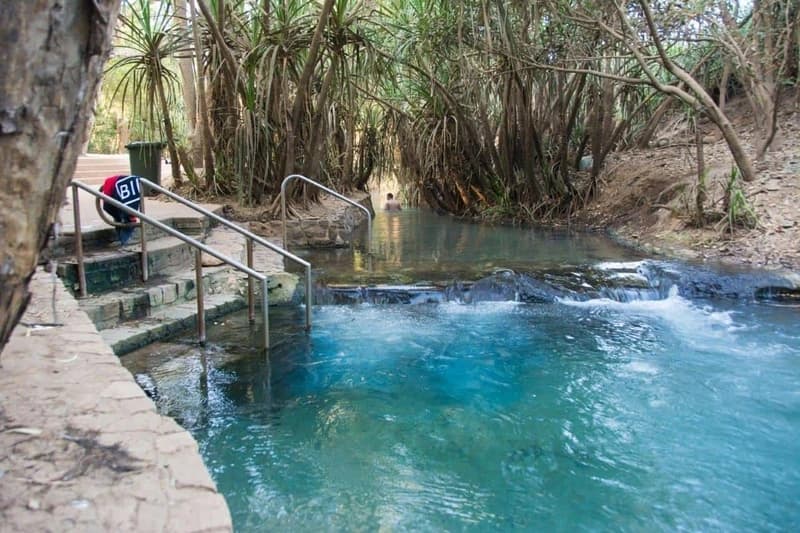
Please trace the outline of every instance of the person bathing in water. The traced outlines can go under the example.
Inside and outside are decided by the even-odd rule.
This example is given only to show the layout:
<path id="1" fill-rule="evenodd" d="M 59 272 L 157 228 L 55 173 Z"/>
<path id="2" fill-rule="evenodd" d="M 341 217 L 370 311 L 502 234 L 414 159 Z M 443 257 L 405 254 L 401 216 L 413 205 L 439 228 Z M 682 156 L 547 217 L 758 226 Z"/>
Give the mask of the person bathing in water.
<path id="1" fill-rule="evenodd" d="M 387 193 L 387 200 L 384 206 L 384 211 L 400 211 L 402 210 L 400 202 L 395 199 L 393 193 Z"/>

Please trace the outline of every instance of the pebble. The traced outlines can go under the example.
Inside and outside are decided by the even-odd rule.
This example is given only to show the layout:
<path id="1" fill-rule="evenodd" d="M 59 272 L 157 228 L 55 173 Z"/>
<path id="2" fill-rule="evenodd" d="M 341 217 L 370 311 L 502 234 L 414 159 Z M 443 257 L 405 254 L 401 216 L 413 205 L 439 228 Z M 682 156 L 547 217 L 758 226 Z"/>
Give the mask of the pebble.
<path id="1" fill-rule="evenodd" d="M 74 508 L 79 509 L 81 510 L 86 509 L 90 506 L 90 502 L 88 500 L 82 499 L 77 499 L 70 502 L 70 505 Z"/>

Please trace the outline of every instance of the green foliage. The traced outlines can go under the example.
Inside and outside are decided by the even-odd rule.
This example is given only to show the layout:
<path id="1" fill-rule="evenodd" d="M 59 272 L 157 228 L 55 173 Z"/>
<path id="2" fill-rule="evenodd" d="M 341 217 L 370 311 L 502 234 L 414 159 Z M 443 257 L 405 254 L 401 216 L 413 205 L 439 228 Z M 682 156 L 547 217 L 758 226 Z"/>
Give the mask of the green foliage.
<path id="1" fill-rule="evenodd" d="M 752 206 L 746 196 L 742 188 L 738 175 L 738 169 L 734 166 L 731 170 L 726 188 L 725 205 L 725 218 L 726 228 L 729 233 L 733 234 L 736 227 L 755 228 L 758 224 L 758 218 Z"/>
<path id="2" fill-rule="evenodd" d="M 591 154 L 598 170 L 610 151 L 635 144 L 661 100 L 652 85 L 675 82 L 675 73 L 665 66 L 645 18 L 645 3 L 627 1 L 619 12 L 615 2 L 444 0 L 334 0 L 316 55 L 311 49 L 324 0 L 204 0 L 210 12 L 192 23 L 201 31 L 198 51 L 175 22 L 172 1 L 127 0 L 121 19 L 117 52 L 109 72 L 114 102 L 106 105 L 108 111 L 123 103 L 134 112 L 129 121 L 132 136 L 160 136 L 161 123 L 171 116 L 180 145 L 182 116 L 174 58 L 199 53 L 204 71 L 211 127 L 217 191 L 238 194 L 244 202 L 260 203 L 274 199 L 286 171 L 300 171 L 340 189 L 362 187 L 371 176 L 392 168 L 412 195 L 451 212 L 510 216 L 566 212 L 597 189 L 596 172 L 586 184 L 574 174 L 580 157 Z M 662 39 L 665 54 L 687 72 L 712 54 L 700 78 L 711 85 L 719 75 L 725 51 L 712 41 L 720 18 L 719 3 L 702 1 L 676 2 L 653 2 L 655 32 Z M 108 144 L 110 122 L 98 118 L 96 145 Z M 640 61 L 624 43 L 625 36 L 638 36 Z M 164 89 L 166 106 L 155 106 L 158 90 Z M 737 22 L 747 17 L 734 12 Z"/>
<path id="3" fill-rule="evenodd" d="M 163 137 L 163 114 L 159 107 L 159 91 L 163 90 L 167 105 L 174 109 L 178 107 L 176 95 L 180 84 L 180 79 L 168 59 L 190 50 L 189 36 L 174 27 L 170 2 L 164 1 L 153 3 L 148 0 L 130 0 L 124 5 L 120 15 L 114 57 L 109 63 L 108 72 L 119 73 L 111 98 L 120 101 L 123 107 L 128 103 L 132 103 L 131 133 L 138 139 L 146 140 Z"/>
<path id="4" fill-rule="evenodd" d="M 117 116 L 110 110 L 99 105 L 95 112 L 94 120 L 88 146 L 89 153 L 110 154 L 114 154 L 119 152 L 117 129 Z"/>

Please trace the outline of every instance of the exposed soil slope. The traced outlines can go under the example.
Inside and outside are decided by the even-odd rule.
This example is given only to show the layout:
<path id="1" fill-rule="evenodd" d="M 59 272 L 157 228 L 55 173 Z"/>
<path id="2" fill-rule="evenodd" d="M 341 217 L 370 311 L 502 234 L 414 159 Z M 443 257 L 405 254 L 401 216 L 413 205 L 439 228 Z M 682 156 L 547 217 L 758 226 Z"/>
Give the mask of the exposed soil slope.
<path id="1" fill-rule="evenodd" d="M 744 193 L 758 218 L 756 228 L 737 227 L 731 235 L 725 221 L 721 220 L 724 192 L 732 167 L 732 158 L 716 127 L 708 122 L 703 124 L 704 150 L 708 181 L 707 209 L 717 219 L 700 228 L 694 227 L 692 216 L 697 180 L 696 151 L 693 133 L 689 125 L 676 119 L 666 120 L 650 149 L 622 151 L 609 158 L 603 173 L 600 196 L 579 214 L 582 222 L 611 229 L 623 239 L 649 250 L 687 258 L 715 260 L 755 267 L 800 271 L 800 93 L 784 97 L 778 118 L 779 129 L 768 155 L 761 161 L 755 161 L 758 178 L 750 183 L 742 183 Z M 755 153 L 752 114 L 745 99 L 732 101 L 726 110 L 751 154 Z"/>

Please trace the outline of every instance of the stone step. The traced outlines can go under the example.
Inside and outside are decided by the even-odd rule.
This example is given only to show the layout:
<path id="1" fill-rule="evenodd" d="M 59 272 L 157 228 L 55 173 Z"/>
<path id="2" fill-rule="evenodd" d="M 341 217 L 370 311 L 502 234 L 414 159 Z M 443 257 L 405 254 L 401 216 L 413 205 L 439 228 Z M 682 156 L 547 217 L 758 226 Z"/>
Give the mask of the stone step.
<path id="1" fill-rule="evenodd" d="M 79 157 L 72 177 L 85 183 L 96 184 L 101 184 L 106 177 L 123 174 L 127 175 L 131 172 L 129 159 L 129 155 L 127 153 L 115 155 L 100 155 L 96 154 L 83 156 Z M 162 178 L 170 172 L 169 166 L 162 159 L 160 170 Z"/>
<path id="2" fill-rule="evenodd" d="M 119 248 L 118 239 L 115 228 L 107 224 L 103 224 L 83 230 L 82 235 L 82 240 L 84 248 L 84 253 L 96 250 L 106 250 Z M 164 224 L 194 238 L 203 239 L 208 232 L 216 223 L 212 220 L 199 217 L 173 217 L 159 220 Z M 74 255 L 74 231 L 71 227 L 61 233 L 58 238 L 51 246 L 51 254 L 57 258 Z M 168 236 L 167 233 L 150 224 L 144 224 L 148 242 Z M 140 243 L 141 232 L 140 228 L 136 228 L 131 238 L 126 245 L 127 248 Z M 93 204 L 90 209 L 96 209 Z"/>
<path id="3" fill-rule="evenodd" d="M 90 251 L 85 254 L 84 261 L 87 289 L 89 293 L 96 294 L 139 284 L 142 277 L 141 260 L 141 253 L 138 245 L 128 246 Z M 194 249 L 188 244 L 174 237 L 162 237 L 148 243 L 148 270 L 153 276 L 186 267 L 194 262 Z M 78 289 L 77 262 L 73 257 L 58 261 L 57 271 L 67 287 L 75 293 Z"/>
<path id="4" fill-rule="evenodd" d="M 91 155 L 79 157 L 75 169 L 74 175 L 77 176 L 91 175 L 96 172 L 103 172 L 108 173 L 105 175 L 111 175 L 123 173 L 128 173 L 130 170 L 129 158 L 127 154 L 120 154 L 118 155 Z"/>
<path id="5" fill-rule="evenodd" d="M 196 302 L 184 302 L 163 307 L 143 319 L 119 325 L 115 328 L 102 330 L 99 334 L 118 356 L 125 354 L 154 342 L 174 335 L 196 326 L 197 316 Z M 246 308 L 246 299 L 237 294 L 209 294 L 205 300 L 205 312 L 207 321 L 241 309 Z"/>
<path id="6" fill-rule="evenodd" d="M 88 169 L 76 169 L 73 176 L 80 179 L 93 178 L 102 178 L 115 175 L 124 174 L 129 174 L 131 170 L 127 167 L 110 166 L 105 166 Z"/>
<path id="7" fill-rule="evenodd" d="M 76 167 L 75 173 L 92 172 L 99 170 L 115 172 L 124 171 L 129 168 L 129 162 L 127 158 L 116 160 L 83 161 L 79 161 Z"/>
<path id="8" fill-rule="evenodd" d="M 193 271 L 182 271 L 171 276 L 159 276 L 137 286 L 90 296 L 79 300 L 80 308 L 84 310 L 99 330 L 115 327 L 122 322 L 144 318 L 164 306 L 195 300 L 197 295 L 195 276 Z M 209 294 L 226 291 L 235 292 L 236 286 L 232 284 L 224 285 L 230 274 L 229 269 L 221 267 L 203 268 L 203 282 L 204 294 Z"/>
<path id="9" fill-rule="evenodd" d="M 122 355 L 150 343 L 196 327 L 196 289 L 193 272 L 186 271 L 139 287 L 84 299 L 79 301 L 81 308 L 85 310 L 105 339 L 117 355 Z M 234 269 L 226 267 L 206 267 L 203 271 L 204 307 L 207 321 L 247 307 L 246 277 Z M 271 274 L 268 284 L 270 306 L 281 305 L 294 305 L 301 301 L 301 294 L 297 293 L 297 276 L 283 272 Z M 260 286 L 255 284 L 255 307 L 260 310 Z"/>

